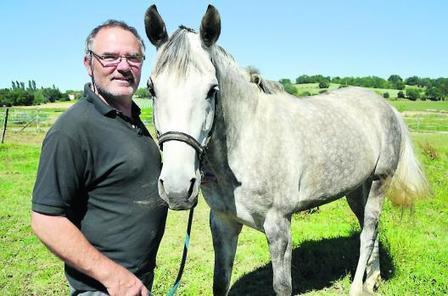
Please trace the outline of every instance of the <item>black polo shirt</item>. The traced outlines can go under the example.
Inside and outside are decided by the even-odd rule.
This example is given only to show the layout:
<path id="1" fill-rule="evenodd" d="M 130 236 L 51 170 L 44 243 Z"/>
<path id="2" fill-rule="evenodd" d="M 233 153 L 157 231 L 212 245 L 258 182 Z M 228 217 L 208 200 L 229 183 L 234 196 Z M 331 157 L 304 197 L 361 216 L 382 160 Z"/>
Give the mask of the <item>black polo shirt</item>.
<path id="1" fill-rule="evenodd" d="M 90 88 L 88 83 L 84 90 L 84 97 L 63 114 L 59 118 L 48 132 L 43 143 L 37 177 L 33 193 L 32 210 L 43 214 L 65 216 L 77 226 L 92 245 L 105 255 L 126 268 L 141 278 L 154 269 L 157 250 L 164 231 L 167 209 L 158 194 L 157 180 L 160 174 L 161 160 L 158 148 L 139 117 L 140 109 L 133 103 L 133 121 L 102 101 Z M 66 264 L 65 269 L 66 275 L 71 285 L 78 290 L 105 289 L 102 285 Z"/>

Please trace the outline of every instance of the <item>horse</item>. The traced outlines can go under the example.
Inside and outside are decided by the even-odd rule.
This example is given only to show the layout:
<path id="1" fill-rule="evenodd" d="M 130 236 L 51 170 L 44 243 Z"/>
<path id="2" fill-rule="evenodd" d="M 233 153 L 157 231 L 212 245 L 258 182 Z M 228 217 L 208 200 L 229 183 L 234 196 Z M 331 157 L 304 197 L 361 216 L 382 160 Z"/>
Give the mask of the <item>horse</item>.
<path id="1" fill-rule="evenodd" d="M 360 295 L 367 291 L 372 292 L 380 276 L 378 230 L 378 222 L 386 194 L 395 204 L 406 206 L 428 192 L 428 183 L 413 150 L 408 130 L 398 112 L 379 96 L 363 88 L 349 87 L 301 100 L 280 90 L 270 94 L 263 92 L 247 78 L 247 73 L 228 52 L 217 44 L 221 31 L 221 20 L 218 10 L 210 5 L 202 18 L 199 33 L 182 25 L 169 38 L 164 21 L 153 4 L 145 12 L 145 28 L 148 39 L 157 49 L 154 65 L 147 85 L 153 99 L 154 122 L 163 156 L 163 164 L 158 183 L 159 194 L 172 210 L 186 210 L 195 206 L 200 188 L 210 209 L 210 225 L 215 256 L 213 284 L 213 295 L 228 295 L 238 237 L 243 225 L 259 230 L 266 235 L 272 262 L 274 292 L 278 295 L 290 295 L 292 291 L 291 269 L 292 243 L 290 229 L 291 217 L 295 213 L 328 203 L 345 196 L 361 226 L 359 258 L 349 295 Z M 201 186 L 201 170 L 214 177 Z"/>

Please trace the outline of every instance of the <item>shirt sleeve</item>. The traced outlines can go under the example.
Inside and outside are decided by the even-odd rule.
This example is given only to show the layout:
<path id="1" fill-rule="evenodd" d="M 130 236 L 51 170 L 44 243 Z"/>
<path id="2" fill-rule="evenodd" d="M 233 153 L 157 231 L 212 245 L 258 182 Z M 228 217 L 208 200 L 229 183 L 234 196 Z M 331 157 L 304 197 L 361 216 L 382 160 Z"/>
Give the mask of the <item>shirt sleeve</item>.
<path id="1" fill-rule="evenodd" d="M 84 154 L 79 144 L 68 135 L 60 131 L 54 131 L 50 130 L 43 143 L 36 180 L 33 191 L 32 200 L 32 210 L 44 214 L 62 216 L 66 216 L 69 208 L 74 204 L 77 197 L 83 189 L 83 179 L 85 164 Z"/>

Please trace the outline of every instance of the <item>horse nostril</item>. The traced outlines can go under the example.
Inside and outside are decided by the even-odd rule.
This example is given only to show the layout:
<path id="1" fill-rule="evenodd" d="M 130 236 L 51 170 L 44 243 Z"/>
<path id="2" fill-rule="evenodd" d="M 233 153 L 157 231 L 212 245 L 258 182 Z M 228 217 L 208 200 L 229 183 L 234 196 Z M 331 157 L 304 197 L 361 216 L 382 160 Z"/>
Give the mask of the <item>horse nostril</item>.
<path id="1" fill-rule="evenodd" d="M 193 192 L 195 183 L 196 182 L 196 178 L 192 178 L 190 181 L 190 187 L 188 191 L 188 196 L 187 198 L 188 200 L 191 196 Z"/>

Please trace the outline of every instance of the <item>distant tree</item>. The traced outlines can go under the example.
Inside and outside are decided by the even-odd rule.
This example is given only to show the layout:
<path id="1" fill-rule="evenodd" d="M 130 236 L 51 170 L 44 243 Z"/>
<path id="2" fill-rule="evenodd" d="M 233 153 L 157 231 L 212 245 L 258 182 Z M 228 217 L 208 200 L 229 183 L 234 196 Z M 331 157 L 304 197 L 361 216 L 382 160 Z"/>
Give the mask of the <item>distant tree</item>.
<path id="1" fill-rule="evenodd" d="M 311 83 L 311 81 L 310 76 L 306 75 L 302 75 L 296 78 L 296 84 L 300 84 Z"/>
<path id="2" fill-rule="evenodd" d="M 36 84 L 35 80 L 32 80 L 32 89 L 35 90 L 36 90 Z"/>
<path id="3" fill-rule="evenodd" d="M 399 75 L 395 74 L 393 74 L 388 78 L 388 82 L 389 82 L 391 87 L 394 89 L 402 90 L 405 88 L 405 84 L 403 80 Z"/>
<path id="4" fill-rule="evenodd" d="M 43 95 L 49 102 L 54 102 L 57 100 L 63 99 L 63 96 L 61 92 L 53 85 L 53 87 L 51 88 L 44 88 L 42 89 Z"/>
<path id="5" fill-rule="evenodd" d="M 284 78 L 282 79 L 279 80 L 279 81 L 282 85 L 291 84 L 292 84 L 290 79 Z"/>
<path id="6" fill-rule="evenodd" d="M 16 85 L 15 81 L 12 81 L 12 89 L 15 90 L 17 88 Z"/>
<path id="7" fill-rule="evenodd" d="M 136 92 L 135 91 L 135 96 L 139 98 L 148 98 L 149 100 L 150 96 L 150 95 L 147 88 L 138 88 Z"/>
<path id="8" fill-rule="evenodd" d="M 395 74 L 391 75 L 388 79 L 389 82 L 394 84 L 398 82 L 403 82 L 403 80 L 399 75 Z"/>
<path id="9" fill-rule="evenodd" d="M 419 79 L 419 82 L 417 86 L 421 87 L 425 87 L 428 88 L 433 86 L 433 80 L 429 78 L 423 78 Z"/>
<path id="10" fill-rule="evenodd" d="M 427 98 L 433 101 L 437 101 L 442 100 L 442 94 L 441 90 L 436 87 L 432 87 L 427 89 L 426 88 L 425 94 L 426 98 Z"/>
<path id="11" fill-rule="evenodd" d="M 394 86 L 393 84 L 393 88 L 399 90 L 404 90 L 406 85 L 405 82 L 397 82 Z"/>
<path id="12" fill-rule="evenodd" d="M 420 98 L 420 94 L 418 90 L 414 88 L 410 88 L 406 89 L 406 98 L 408 98 L 410 100 L 414 101 Z"/>
<path id="13" fill-rule="evenodd" d="M 415 86 L 419 84 L 420 80 L 421 79 L 417 76 L 412 76 L 405 79 L 405 84 L 408 85 Z"/>
<path id="14" fill-rule="evenodd" d="M 446 100 L 444 99 L 448 98 L 448 78 L 440 78 L 433 80 L 432 86 L 437 88 L 441 93 L 441 100 Z"/>

